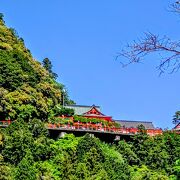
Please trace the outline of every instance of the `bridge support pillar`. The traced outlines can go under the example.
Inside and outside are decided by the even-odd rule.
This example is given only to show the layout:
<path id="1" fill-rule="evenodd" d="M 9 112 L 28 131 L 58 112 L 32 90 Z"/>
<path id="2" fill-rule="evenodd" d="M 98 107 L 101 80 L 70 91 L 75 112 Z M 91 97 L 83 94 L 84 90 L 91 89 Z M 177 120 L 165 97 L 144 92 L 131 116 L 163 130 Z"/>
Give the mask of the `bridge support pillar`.
<path id="1" fill-rule="evenodd" d="M 90 135 L 89 133 L 90 137 L 94 137 L 94 134 L 90 133 Z"/>
<path id="2" fill-rule="evenodd" d="M 62 138 L 65 136 L 66 132 L 60 132 L 57 138 L 57 139 Z"/>
<path id="3" fill-rule="evenodd" d="M 116 141 L 120 141 L 120 136 L 118 135 L 116 135 L 114 140 Z"/>

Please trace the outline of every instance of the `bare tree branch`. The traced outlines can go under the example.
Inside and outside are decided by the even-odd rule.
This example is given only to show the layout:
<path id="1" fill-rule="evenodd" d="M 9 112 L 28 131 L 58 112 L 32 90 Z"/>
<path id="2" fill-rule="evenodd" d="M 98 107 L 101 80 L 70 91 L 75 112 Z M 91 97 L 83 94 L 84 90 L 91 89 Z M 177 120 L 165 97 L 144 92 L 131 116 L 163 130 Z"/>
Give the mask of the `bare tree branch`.
<path id="1" fill-rule="evenodd" d="M 180 1 L 176 1 L 176 2 L 170 5 L 170 9 L 171 11 L 176 13 L 179 14 L 180 14 Z"/>
<path id="2" fill-rule="evenodd" d="M 176 42 L 171 41 L 170 39 L 165 36 L 161 38 L 157 35 L 155 35 L 151 33 L 145 33 L 145 36 L 137 41 L 135 41 L 131 44 L 129 45 L 123 50 L 118 54 L 117 59 L 120 55 L 121 56 L 125 57 L 128 61 L 121 61 L 121 63 L 123 67 L 128 65 L 132 63 L 138 63 L 142 61 L 145 56 L 154 52 L 159 52 L 164 54 L 162 55 L 161 53 L 161 60 L 159 66 L 157 67 L 160 71 L 160 73 L 167 71 L 170 73 L 176 72 L 180 67 L 180 41 Z"/>
<path id="3" fill-rule="evenodd" d="M 160 74 L 166 72 L 172 73 L 178 71 L 180 68 L 180 41 L 172 41 L 167 37 L 165 36 L 161 38 L 157 35 L 148 32 L 147 34 L 146 32 L 144 37 L 139 39 L 131 44 L 128 44 L 127 47 L 120 52 L 117 57 L 118 58 L 121 56 L 126 57 L 127 61 L 124 60 L 119 62 L 122 64 L 123 68 L 124 67 L 132 63 L 138 63 L 142 62 L 143 58 L 148 55 L 155 52 L 159 52 L 161 59 L 160 63 L 157 68 L 160 70 Z M 170 5 L 170 11 L 176 13 L 180 15 L 180 0 L 177 1 Z"/>

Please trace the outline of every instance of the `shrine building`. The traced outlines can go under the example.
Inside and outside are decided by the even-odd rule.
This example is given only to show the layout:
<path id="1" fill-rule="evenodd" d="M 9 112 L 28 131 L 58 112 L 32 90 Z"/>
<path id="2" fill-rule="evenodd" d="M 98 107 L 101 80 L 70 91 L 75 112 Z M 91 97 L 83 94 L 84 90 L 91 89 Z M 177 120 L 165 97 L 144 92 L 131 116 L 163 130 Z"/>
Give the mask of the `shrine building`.
<path id="1" fill-rule="evenodd" d="M 76 115 L 82 116 L 88 118 L 95 118 L 108 121 L 115 121 L 115 122 L 120 124 L 122 126 L 120 127 L 129 128 L 138 128 L 139 125 L 143 125 L 145 128 L 146 129 L 155 129 L 155 128 L 152 122 L 148 121 L 141 121 L 123 120 L 116 120 L 112 119 L 112 116 L 107 116 L 102 113 L 101 110 L 100 106 L 96 106 L 94 105 L 90 106 L 82 105 L 67 105 L 64 107 L 73 109 Z"/>
<path id="2" fill-rule="evenodd" d="M 172 129 L 175 131 L 179 134 L 180 134 L 180 122 Z"/>
<path id="3" fill-rule="evenodd" d="M 111 116 L 107 116 L 102 113 L 100 107 L 101 106 L 97 106 L 93 105 L 91 106 L 75 105 L 69 105 L 64 107 L 68 108 L 73 109 L 76 115 L 78 115 L 88 118 L 96 118 L 101 120 L 112 121 L 113 121 Z"/>

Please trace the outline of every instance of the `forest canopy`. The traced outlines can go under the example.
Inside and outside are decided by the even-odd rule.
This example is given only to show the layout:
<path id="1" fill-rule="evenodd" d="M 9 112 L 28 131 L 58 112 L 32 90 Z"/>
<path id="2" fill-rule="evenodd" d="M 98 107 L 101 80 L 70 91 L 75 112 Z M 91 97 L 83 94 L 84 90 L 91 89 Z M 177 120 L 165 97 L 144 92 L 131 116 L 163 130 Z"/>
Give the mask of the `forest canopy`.
<path id="1" fill-rule="evenodd" d="M 62 96 L 64 96 L 64 100 L 66 104 L 70 104 L 75 103 L 69 99 L 67 92 L 63 94 L 63 89 L 65 89 L 65 86 L 55 80 L 57 76 L 52 70 L 52 66 L 51 61 L 47 58 L 43 61 L 43 65 L 39 62 L 34 59 L 31 54 L 29 50 L 25 47 L 23 39 L 19 37 L 14 29 L 6 27 L 3 20 L 3 16 L 1 13 L 0 20 L 0 115 L 1 119 L 8 119 L 15 120 L 18 116 L 23 118 L 28 121 L 29 118 L 39 118 L 44 121 L 47 121 L 48 117 L 52 111 L 50 110 L 56 105 L 62 105 Z"/>

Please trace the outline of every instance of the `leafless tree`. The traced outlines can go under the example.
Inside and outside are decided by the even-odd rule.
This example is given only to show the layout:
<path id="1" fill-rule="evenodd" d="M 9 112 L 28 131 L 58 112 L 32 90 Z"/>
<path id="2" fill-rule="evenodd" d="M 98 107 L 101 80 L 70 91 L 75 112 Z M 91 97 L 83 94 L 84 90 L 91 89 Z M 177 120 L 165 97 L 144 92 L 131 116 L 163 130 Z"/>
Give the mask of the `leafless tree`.
<path id="1" fill-rule="evenodd" d="M 158 36 L 149 32 L 144 34 L 146 35 L 145 36 L 136 41 L 135 40 L 132 44 L 128 44 L 127 47 L 120 52 L 117 57 L 121 56 L 125 57 L 128 61 L 121 61 L 121 63 L 123 67 L 128 65 L 132 63 L 138 63 L 142 61 L 143 61 L 144 57 L 150 54 L 158 51 L 161 59 L 160 63 L 157 68 L 160 70 L 160 74 L 166 72 L 172 73 L 179 70 L 180 66 L 180 41 L 173 41 L 167 37 L 166 36 L 162 37 Z M 172 11 L 176 13 L 180 14 L 180 1 L 177 1 L 170 6 Z"/>
<path id="2" fill-rule="evenodd" d="M 170 9 L 171 11 L 176 13 L 179 14 L 180 14 L 180 1 L 176 1 L 176 2 L 170 5 Z"/>

